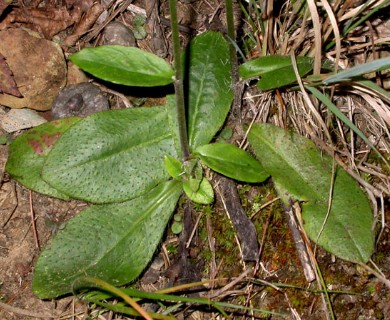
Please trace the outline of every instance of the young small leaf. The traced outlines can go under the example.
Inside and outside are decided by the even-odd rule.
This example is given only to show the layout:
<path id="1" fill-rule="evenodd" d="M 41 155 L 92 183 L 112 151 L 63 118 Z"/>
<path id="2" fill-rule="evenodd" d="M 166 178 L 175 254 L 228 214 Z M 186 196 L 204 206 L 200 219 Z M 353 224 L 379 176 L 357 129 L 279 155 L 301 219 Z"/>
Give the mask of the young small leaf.
<path id="1" fill-rule="evenodd" d="M 167 155 L 164 158 L 164 164 L 165 168 L 171 177 L 179 181 L 181 181 L 182 180 L 182 176 L 184 172 L 182 167 L 182 163 L 178 160 L 177 159 Z"/>
<path id="2" fill-rule="evenodd" d="M 233 96 L 231 85 L 231 67 L 229 45 L 220 33 L 210 32 L 206 32 L 192 40 L 187 50 L 186 54 L 189 58 L 188 83 L 189 96 L 188 101 L 188 136 L 190 148 L 194 149 L 201 145 L 209 143 L 221 126 L 222 126 L 229 111 Z"/>
<path id="3" fill-rule="evenodd" d="M 149 108 L 136 108 L 96 113 L 86 118 L 75 125 L 63 135 L 50 153 L 43 168 L 42 176 L 50 185 L 72 197 L 95 203 L 109 203 L 129 200 L 142 194 L 169 178 L 164 166 L 163 159 L 165 155 L 177 157 L 169 128 L 165 107 L 151 107 Z"/>
<path id="4" fill-rule="evenodd" d="M 251 60 L 239 66 L 239 71 L 240 77 L 244 80 L 259 77 L 258 87 L 262 90 L 270 90 L 282 87 L 296 83 L 296 76 L 292 64 L 290 56 L 265 56 Z M 296 57 L 299 75 L 303 76 L 310 72 L 313 68 L 313 59 L 306 57 Z"/>
<path id="5" fill-rule="evenodd" d="M 69 58 L 72 62 L 84 70 L 101 79 L 114 83 L 131 86 L 140 86 L 147 87 L 168 85 L 173 82 L 173 70 L 171 66 L 161 58 L 153 54 L 134 47 L 118 46 L 101 46 L 94 48 L 86 48 L 75 54 Z"/>
<path id="6" fill-rule="evenodd" d="M 7 172 L 16 180 L 28 188 L 46 195 L 63 199 L 69 199 L 67 195 L 52 187 L 43 180 L 41 176 L 41 172 L 48 155 L 48 154 L 56 142 L 62 135 L 66 131 L 81 119 L 80 118 L 67 118 L 45 123 L 30 130 L 19 136 L 10 144 L 9 151 L 9 155 L 6 167 Z"/>
<path id="7" fill-rule="evenodd" d="M 161 184 L 142 196 L 126 202 L 108 205 L 97 205 L 89 207 L 77 216 L 67 222 L 65 228 L 57 233 L 48 247 L 41 253 L 36 265 L 32 284 L 34 293 L 42 299 L 52 298 L 72 292 L 73 284 L 77 279 L 87 277 L 95 277 L 119 286 L 127 283 L 138 277 L 150 260 L 157 247 L 182 190 L 179 182 L 172 180 Z"/>
<path id="8" fill-rule="evenodd" d="M 183 181 L 183 189 L 189 199 L 197 203 L 202 204 L 209 204 L 213 202 L 214 200 L 214 192 L 212 186 L 208 180 L 204 177 L 203 178 L 200 183 L 199 186 L 198 190 L 195 192 L 192 190 L 191 185 L 189 180 Z"/>
<path id="9" fill-rule="evenodd" d="M 250 183 L 262 182 L 268 178 L 269 174 L 264 169 L 259 162 L 243 150 L 231 144 L 217 143 L 209 144 L 198 147 L 195 152 L 205 164 L 213 170 L 226 176 L 233 179 Z"/>
<path id="10" fill-rule="evenodd" d="M 374 246 L 372 227 L 373 219 L 369 201 L 354 179 L 341 168 L 337 168 L 335 172 L 331 208 L 328 216 L 328 203 L 330 187 L 332 179 L 332 173 L 333 159 L 321 153 L 311 141 L 299 135 L 268 124 L 253 125 L 248 137 L 257 157 L 272 177 L 279 195 L 287 206 L 291 205 L 291 201 L 302 201 L 302 216 L 305 230 L 311 239 L 333 254 L 348 261 L 366 263 L 372 254 Z"/>

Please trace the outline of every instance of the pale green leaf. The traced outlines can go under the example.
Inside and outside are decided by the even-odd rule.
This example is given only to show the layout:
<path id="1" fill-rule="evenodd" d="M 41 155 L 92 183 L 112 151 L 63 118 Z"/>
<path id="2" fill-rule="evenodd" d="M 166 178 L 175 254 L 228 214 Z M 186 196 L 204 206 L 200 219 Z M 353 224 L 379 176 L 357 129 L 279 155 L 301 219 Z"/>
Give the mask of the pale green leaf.
<path id="1" fill-rule="evenodd" d="M 69 128 L 80 120 L 80 118 L 65 118 L 45 123 L 27 131 L 15 139 L 9 146 L 9 154 L 6 166 L 6 170 L 13 178 L 26 187 L 40 193 L 63 199 L 70 198 L 65 194 L 52 187 L 43 180 L 41 176 L 41 172 L 49 152 L 57 141 Z"/>
<path id="2" fill-rule="evenodd" d="M 108 205 L 98 205 L 92 206 L 67 222 L 65 228 L 59 231 L 48 246 L 43 251 L 40 255 L 36 265 L 32 284 L 34 293 L 42 299 L 52 298 L 72 292 L 73 284 L 77 279 L 87 277 L 95 277 L 118 286 L 125 284 L 137 278 L 149 262 L 158 245 L 179 197 L 181 193 L 181 184 L 176 181 L 169 181 L 161 184 L 144 195 L 126 202 Z"/>
<path id="3" fill-rule="evenodd" d="M 197 191 L 193 191 L 192 187 L 189 180 L 183 181 L 183 189 L 186 194 L 190 200 L 194 201 L 195 203 L 204 204 L 209 204 L 213 202 L 214 200 L 214 192 L 212 186 L 209 181 L 205 178 L 203 178 L 200 183 Z"/>
<path id="4" fill-rule="evenodd" d="M 166 111 L 164 107 L 152 107 L 148 108 L 136 108 L 103 112 L 97 113 L 81 121 L 65 133 L 51 151 L 43 168 L 42 176 L 50 185 L 72 197 L 95 203 L 107 203 L 124 201 L 138 196 L 151 189 L 161 182 L 167 180 L 169 176 L 164 167 L 163 159 L 166 154 L 177 158 L 168 122 Z"/>
<path id="5" fill-rule="evenodd" d="M 170 156 L 167 156 L 167 154 L 164 158 L 164 164 L 165 168 L 171 177 L 175 179 L 180 181 L 182 180 L 182 176 L 184 172 L 182 167 L 182 163 L 178 160 Z"/>

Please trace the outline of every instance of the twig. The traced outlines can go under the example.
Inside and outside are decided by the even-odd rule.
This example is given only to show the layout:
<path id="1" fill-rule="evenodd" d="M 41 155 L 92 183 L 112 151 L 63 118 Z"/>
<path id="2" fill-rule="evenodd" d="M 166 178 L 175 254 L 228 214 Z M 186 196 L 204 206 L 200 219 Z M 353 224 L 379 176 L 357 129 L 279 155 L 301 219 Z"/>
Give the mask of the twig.
<path id="1" fill-rule="evenodd" d="M 379 272 L 376 271 L 372 268 L 367 265 L 363 264 L 364 263 L 359 263 L 359 265 L 367 271 L 372 274 L 380 281 L 384 284 L 390 289 L 390 280 L 386 279 L 384 275 L 383 275 Z M 372 260 L 369 261 L 376 267 Z"/>
<path id="2" fill-rule="evenodd" d="M 306 246 L 298 227 L 297 221 L 294 214 L 293 206 L 289 206 L 291 207 L 286 207 L 284 211 L 291 234 L 295 244 L 300 261 L 303 268 L 306 280 L 310 283 L 316 279 L 315 273 L 312 266 L 310 262 L 310 258 L 308 254 Z"/>
<path id="3" fill-rule="evenodd" d="M 32 191 L 30 189 L 29 194 L 29 202 L 30 210 L 31 220 L 33 231 L 34 238 L 36 247 L 39 251 L 40 250 L 39 239 L 38 240 L 38 235 L 36 227 L 36 222 L 33 207 L 32 195 Z"/>
<path id="4" fill-rule="evenodd" d="M 123 3 L 108 17 L 104 23 L 103 23 L 96 29 L 87 36 L 84 40 L 86 42 L 88 42 L 97 36 L 105 26 L 115 18 L 118 14 L 127 9 L 129 5 L 134 1 L 132 0 L 128 0 Z"/>
<path id="5" fill-rule="evenodd" d="M 36 318 L 48 318 L 52 319 L 57 318 L 57 316 L 49 315 L 44 315 L 35 313 L 27 310 L 12 306 L 2 302 L 0 302 L 0 308 L 7 311 L 8 312 L 25 316 Z"/>
<path id="6" fill-rule="evenodd" d="M 198 216 L 191 233 L 190 236 L 189 236 L 185 246 L 186 248 L 190 248 L 189 247 L 195 234 L 195 232 L 196 232 L 200 221 L 203 215 L 203 213 L 202 213 Z"/>
<path id="7" fill-rule="evenodd" d="M 13 191 L 15 198 L 15 204 L 11 211 L 9 215 L 5 220 L 2 226 L 2 228 L 5 228 L 9 221 L 10 221 L 18 206 L 18 199 L 17 195 L 16 186 L 15 182 L 11 182 L 13 187 Z"/>
<path id="8" fill-rule="evenodd" d="M 242 274 L 232 281 L 220 289 L 216 291 L 208 296 L 209 299 L 215 298 L 219 296 L 234 286 L 246 277 L 252 270 L 252 268 L 247 268 Z"/>
<path id="9" fill-rule="evenodd" d="M 258 254 L 259 259 L 256 264 L 254 270 L 254 276 L 256 276 L 259 269 L 262 253 L 264 249 L 266 236 L 267 234 L 271 218 L 272 212 L 272 210 L 270 210 L 265 224 L 264 223 L 264 227 L 260 243 L 260 246 Z M 280 199 L 278 198 L 277 198 L 275 199 Z"/>

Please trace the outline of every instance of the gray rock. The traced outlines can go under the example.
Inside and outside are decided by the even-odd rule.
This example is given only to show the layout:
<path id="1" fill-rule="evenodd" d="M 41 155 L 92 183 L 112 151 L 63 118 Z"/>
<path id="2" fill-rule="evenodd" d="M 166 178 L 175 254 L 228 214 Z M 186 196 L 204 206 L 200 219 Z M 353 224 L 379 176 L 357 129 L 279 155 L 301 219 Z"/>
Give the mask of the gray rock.
<path id="1" fill-rule="evenodd" d="M 79 84 L 70 85 L 61 90 L 54 102 L 52 108 L 52 115 L 54 119 L 76 116 L 84 117 L 100 111 L 104 111 L 109 109 L 109 104 L 107 99 L 99 88 L 91 83 L 87 82 Z"/>
<path id="2" fill-rule="evenodd" d="M 104 28 L 102 40 L 102 45 L 116 45 L 129 46 L 136 47 L 136 41 L 132 31 L 128 27 L 121 23 L 117 21 L 112 21 Z"/>

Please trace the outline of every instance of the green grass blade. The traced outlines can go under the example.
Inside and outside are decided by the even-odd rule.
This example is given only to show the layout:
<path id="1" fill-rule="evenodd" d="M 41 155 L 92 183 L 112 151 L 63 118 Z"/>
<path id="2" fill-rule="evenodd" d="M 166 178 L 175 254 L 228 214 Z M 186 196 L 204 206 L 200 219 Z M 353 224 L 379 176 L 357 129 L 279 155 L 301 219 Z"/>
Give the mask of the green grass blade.
<path id="1" fill-rule="evenodd" d="M 343 122 L 361 138 L 366 144 L 371 147 L 386 164 L 387 162 L 386 160 L 379 151 L 369 140 L 347 117 L 336 107 L 328 97 L 323 94 L 317 89 L 313 87 L 306 87 L 307 91 L 308 90 L 314 95 L 332 112 Z"/>
<path id="2" fill-rule="evenodd" d="M 236 310 L 257 312 L 269 315 L 286 316 L 286 314 L 284 314 L 263 309 L 259 309 L 237 305 L 229 303 L 212 301 L 206 298 L 189 297 L 153 292 L 146 292 L 130 288 L 121 289 L 122 292 L 131 297 L 136 301 L 143 299 L 161 301 L 184 303 L 190 303 L 208 306 L 211 306 L 217 310 L 227 319 L 229 318 L 223 308 L 228 308 Z M 116 297 L 116 295 L 110 292 L 101 292 L 91 291 L 82 296 L 84 299 L 93 303 L 100 304 L 107 299 Z M 103 288 L 91 278 L 78 279 L 74 287 L 75 290 L 97 288 Z M 193 285 L 201 285 L 202 281 L 198 283 L 193 283 Z M 105 307 L 109 307 L 106 304 Z"/>
<path id="3" fill-rule="evenodd" d="M 356 66 L 342 71 L 334 75 L 333 75 L 322 81 L 326 85 L 334 83 L 346 81 L 351 80 L 351 78 L 360 76 L 367 73 L 378 71 L 390 68 L 390 57 L 379 59 L 373 61 Z"/>
<path id="4" fill-rule="evenodd" d="M 353 24 L 349 23 L 347 23 L 346 28 L 345 26 L 343 34 L 346 35 L 352 30 L 354 29 L 365 22 L 368 19 L 375 13 L 381 9 L 388 4 L 389 4 L 390 1 L 384 1 L 383 3 L 375 7 L 370 11 Z M 370 1 L 369 3 L 368 1 L 365 6 L 361 7 L 363 8 L 355 15 L 357 16 L 367 8 L 367 6 L 371 5 Z M 352 19 L 348 22 L 352 22 L 353 21 L 353 17 Z"/>

